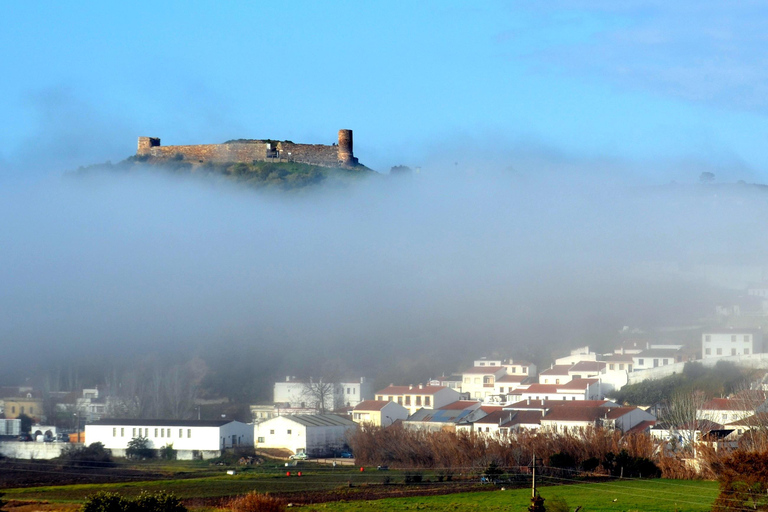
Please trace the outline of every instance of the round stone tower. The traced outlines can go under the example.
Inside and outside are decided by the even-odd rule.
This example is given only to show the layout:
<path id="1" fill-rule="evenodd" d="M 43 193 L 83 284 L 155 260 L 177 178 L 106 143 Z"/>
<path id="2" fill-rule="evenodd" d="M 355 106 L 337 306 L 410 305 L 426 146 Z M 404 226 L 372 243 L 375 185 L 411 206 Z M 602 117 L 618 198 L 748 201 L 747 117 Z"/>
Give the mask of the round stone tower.
<path id="1" fill-rule="evenodd" d="M 353 134 L 352 130 L 346 129 L 341 129 L 338 133 L 338 160 L 344 165 L 355 165 L 357 161 L 353 154 Z"/>

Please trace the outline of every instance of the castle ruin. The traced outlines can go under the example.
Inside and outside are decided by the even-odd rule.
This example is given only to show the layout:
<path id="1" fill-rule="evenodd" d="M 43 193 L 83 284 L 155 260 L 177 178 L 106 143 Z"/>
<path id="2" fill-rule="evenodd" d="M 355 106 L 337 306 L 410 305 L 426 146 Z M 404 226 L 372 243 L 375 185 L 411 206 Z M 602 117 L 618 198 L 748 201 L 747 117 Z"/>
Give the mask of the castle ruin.
<path id="1" fill-rule="evenodd" d="M 137 156 L 150 157 L 163 160 L 183 160 L 194 164 L 217 163 L 251 163 L 255 161 L 295 162 L 327 167 L 354 167 L 359 164 L 353 153 L 353 130 L 343 129 L 338 131 L 338 144 L 331 145 L 311 144 L 297 144 L 288 141 L 244 140 L 231 141 L 221 144 L 188 145 L 176 146 L 161 146 L 159 137 L 138 137 Z"/>

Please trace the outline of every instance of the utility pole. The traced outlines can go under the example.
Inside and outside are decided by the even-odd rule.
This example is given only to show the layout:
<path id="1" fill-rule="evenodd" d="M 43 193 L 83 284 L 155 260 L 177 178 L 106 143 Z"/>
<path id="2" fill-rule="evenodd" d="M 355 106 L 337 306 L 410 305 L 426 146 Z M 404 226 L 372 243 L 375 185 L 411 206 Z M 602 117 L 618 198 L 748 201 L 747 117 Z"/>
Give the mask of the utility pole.
<path id="1" fill-rule="evenodd" d="M 537 496 L 535 483 L 536 471 L 536 467 L 537 459 L 535 453 L 533 454 L 532 471 L 532 486 L 531 503 L 527 510 L 530 512 L 545 512 L 544 503 L 544 499 L 539 496 Z"/>

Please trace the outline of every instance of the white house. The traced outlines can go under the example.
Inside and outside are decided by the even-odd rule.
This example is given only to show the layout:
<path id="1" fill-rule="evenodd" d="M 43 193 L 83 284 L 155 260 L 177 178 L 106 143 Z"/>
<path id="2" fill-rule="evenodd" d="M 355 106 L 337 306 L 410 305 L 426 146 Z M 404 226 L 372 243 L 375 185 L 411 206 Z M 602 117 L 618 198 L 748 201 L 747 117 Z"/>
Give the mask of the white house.
<path id="1" fill-rule="evenodd" d="M 456 428 L 457 431 L 467 431 L 488 436 L 503 436 L 523 429 L 534 430 L 540 428 L 540 422 L 543 416 L 542 412 L 534 410 L 500 410 L 491 412 L 479 419 L 458 424 Z"/>
<path id="2" fill-rule="evenodd" d="M 257 448 L 277 448 L 286 449 L 296 453 L 306 453 L 311 456 L 317 456 L 330 455 L 340 451 L 345 447 L 348 432 L 357 427 L 356 423 L 349 419 L 338 415 L 327 414 L 325 415 L 303 415 L 281 416 L 272 418 L 257 424 L 253 427 Z"/>
<path id="3" fill-rule="evenodd" d="M 469 393 L 470 398 L 482 400 L 494 394 L 496 379 L 506 375 L 506 368 L 500 366 L 501 362 L 499 361 L 499 365 L 474 366 L 462 372 L 462 393 Z M 496 364 L 496 361 L 491 362 Z"/>
<path id="4" fill-rule="evenodd" d="M 561 384 L 532 384 L 525 389 L 517 389 L 510 393 L 511 400 L 567 400 L 571 401 L 580 400 L 595 400 L 602 399 L 601 385 L 599 379 L 577 379 Z"/>
<path id="5" fill-rule="evenodd" d="M 571 364 L 557 364 L 559 365 L 554 365 L 547 369 L 539 373 L 539 384 L 563 384 L 571 380 L 569 373 L 570 368 L 574 365 Z"/>
<path id="6" fill-rule="evenodd" d="M 762 331 L 754 329 L 724 329 L 726 330 L 707 331 L 702 334 L 702 358 L 705 359 L 730 356 L 747 355 L 758 353 L 762 353 L 763 347 Z"/>
<path id="7" fill-rule="evenodd" d="M 355 406 L 352 412 L 352 418 L 355 423 L 369 423 L 378 426 L 388 426 L 399 420 L 405 420 L 409 414 L 406 408 L 393 401 L 384 401 L 368 400 L 360 403 Z"/>
<path id="8" fill-rule="evenodd" d="M 571 366 L 581 361 L 596 361 L 600 358 L 598 354 L 590 350 L 590 346 L 585 346 L 574 349 L 570 351 L 570 355 L 558 358 L 555 361 L 555 365 L 567 365 Z"/>
<path id="9" fill-rule="evenodd" d="M 457 401 L 460 399 L 460 393 L 453 389 L 443 386 L 435 386 L 419 384 L 416 386 L 412 385 L 404 386 L 396 386 L 390 383 L 390 386 L 375 393 L 376 400 L 381 401 L 393 401 L 405 407 L 412 415 L 421 408 L 430 409 L 436 409 Z"/>
<path id="10" fill-rule="evenodd" d="M 633 355 L 633 370 L 638 371 L 668 365 L 683 361 L 683 355 L 681 351 L 676 349 L 666 349 L 652 348 Z"/>
<path id="11" fill-rule="evenodd" d="M 716 398 L 706 401 L 697 411 L 697 419 L 703 419 L 712 421 L 723 425 L 748 418 L 758 412 L 764 412 L 768 411 L 768 406 L 765 392 L 747 390 L 739 393 L 729 398 Z"/>
<path id="12" fill-rule="evenodd" d="M 253 426 L 231 420 L 145 420 L 123 419 L 103 419 L 85 425 L 85 444 L 100 442 L 117 456 L 124 456 L 129 443 L 133 438 L 143 437 L 148 439 L 150 448 L 157 449 L 170 445 L 176 450 L 178 459 L 185 460 L 214 458 L 220 456 L 224 449 L 242 446 L 253 446 Z"/>

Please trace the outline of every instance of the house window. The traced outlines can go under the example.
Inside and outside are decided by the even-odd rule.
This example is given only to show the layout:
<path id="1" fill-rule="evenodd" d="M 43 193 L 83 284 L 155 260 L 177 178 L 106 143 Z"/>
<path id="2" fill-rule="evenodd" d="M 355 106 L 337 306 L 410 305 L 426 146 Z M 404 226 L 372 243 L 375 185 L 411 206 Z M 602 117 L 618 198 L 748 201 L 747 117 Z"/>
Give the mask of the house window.
<path id="1" fill-rule="evenodd" d="M 391 402 L 393 401 L 393 397 L 392 396 L 388 396 L 388 401 Z"/>
<path id="2" fill-rule="evenodd" d="M 415 398 L 416 402 L 415 406 L 420 406 L 421 404 L 421 396 L 416 396 Z"/>
<path id="3" fill-rule="evenodd" d="M 481 379 L 478 377 L 477 376 L 474 380 L 474 383 L 479 385 L 481 383 Z"/>
<path id="4" fill-rule="evenodd" d="M 523 369 L 522 367 L 523 373 L 527 373 L 528 372 L 528 368 L 527 367 L 523 367 Z"/>
<path id="5" fill-rule="evenodd" d="M 287 435 L 291 435 L 292 434 L 292 430 L 291 429 L 287 429 Z"/>
<path id="6" fill-rule="evenodd" d="M 716 351 L 716 355 L 722 355 L 722 348 L 717 348 Z"/>
<path id="7" fill-rule="evenodd" d="M 628 366 L 628 371 L 631 372 L 632 370 L 632 366 L 630 363 Z"/>
<path id="8" fill-rule="evenodd" d="M 615 371 L 615 364 L 609 364 L 609 370 L 613 371 L 614 369 Z"/>
<path id="9" fill-rule="evenodd" d="M 183 438 L 183 429 L 180 428 L 179 431 L 179 436 L 177 437 L 182 438 Z"/>
<path id="10" fill-rule="evenodd" d="M 504 388 L 503 386 L 499 388 L 500 392 L 500 393 L 504 393 Z"/>
<path id="11" fill-rule="evenodd" d="M 735 356 L 736 354 L 737 356 L 736 352 L 737 352 L 735 348 L 732 348 L 731 351 L 731 355 Z"/>
<path id="12" fill-rule="evenodd" d="M 736 342 L 736 335 L 732 335 L 731 338 L 731 342 Z"/>
<path id="13" fill-rule="evenodd" d="M 150 429 L 146 428 L 144 430 L 144 437 L 148 437 L 149 430 Z M 142 429 L 139 429 L 139 433 L 141 430 Z"/>
<path id="14" fill-rule="evenodd" d="M 356 394 L 356 388 L 352 388 L 352 394 Z"/>
<path id="15" fill-rule="evenodd" d="M 115 427 L 113 427 L 113 437 L 116 437 L 117 436 L 116 431 L 117 433 L 117 428 Z"/>
<path id="16" fill-rule="evenodd" d="M 427 396 L 425 396 L 424 401 L 424 405 L 426 406 L 430 406 L 431 404 L 431 397 Z"/>
<path id="17" fill-rule="evenodd" d="M 29 413 L 32 414 L 34 414 L 34 408 L 32 407 L 30 407 Z"/>
<path id="18" fill-rule="evenodd" d="M 12 411 L 11 411 L 14 415 L 16 411 L 16 407 L 14 406 L 12 406 Z"/>
<path id="19" fill-rule="evenodd" d="M 470 382 L 470 378 L 469 377 L 465 377 L 464 379 L 464 383 L 467 384 L 471 383 Z"/>
<path id="20" fill-rule="evenodd" d="M 135 439 L 136 435 L 136 428 L 133 428 L 132 431 L 132 437 L 134 437 Z"/>
<path id="21" fill-rule="evenodd" d="M 274 435 L 275 432 L 272 428 L 270 431 L 270 435 Z"/>
<path id="22" fill-rule="evenodd" d="M 711 340 L 711 336 L 709 335 L 705 335 L 705 342 L 710 342 Z"/>
<path id="23" fill-rule="evenodd" d="M 351 394 L 351 388 L 347 388 L 347 394 Z"/>
<path id="24" fill-rule="evenodd" d="M 258 437 L 257 442 L 262 443 L 266 442 L 265 441 L 265 438 L 263 437 Z"/>
<path id="25" fill-rule="evenodd" d="M 727 420 L 728 419 L 728 415 L 727 414 L 723 414 L 723 420 Z"/>
<path id="26" fill-rule="evenodd" d="M 711 350 L 710 348 L 706 348 L 705 351 L 705 355 L 711 355 Z"/>
<path id="27" fill-rule="evenodd" d="M 619 370 L 624 370 L 624 364 L 619 364 Z"/>
<path id="28" fill-rule="evenodd" d="M 406 406 L 410 406 L 411 404 L 411 397 L 409 396 L 405 396 L 405 404 Z"/>
<path id="29" fill-rule="evenodd" d="M 668 364 L 668 359 L 664 358 L 666 359 L 663 359 L 663 363 L 661 364 L 666 365 Z"/>
<path id="30" fill-rule="evenodd" d="M 399 396 L 397 402 L 400 405 L 402 405 L 403 401 L 403 397 L 401 396 Z"/>
<path id="31" fill-rule="evenodd" d="M 653 366 L 654 368 L 659 366 L 659 360 L 657 359 L 653 359 Z"/>
<path id="32" fill-rule="evenodd" d="M 155 429 L 155 437 L 157 437 L 157 429 Z"/>
<path id="33" fill-rule="evenodd" d="M 121 427 L 120 432 L 120 436 L 123 437 L 124 437 L 124 428 Z"/>
<path id="34" fill-rule="evenodd" d="M 516 373 L 517 368 L 516 367 L 512 367 L 512 373 Z"/>
<path id="35" fill-rule="evenodd" d="M 640 358 L 639 360 L 638 358 L 638 363 L 640 366 L 644 366 L 644 359 Z"/>
<path id="36" fill-rule="evenodd" d="M 555 384 L 560 384 L 560 379 L 555 379 Z"/>
<path id="37" fill-rule="evenodd" d="M 490 362 L 492 363 L 489 363 L 490 366 L 495 366 L 495 362 Z"/>
<path id="38" fill-rule="evenodd" d="M 744 343 L 745 342 L 749 342 L 749 335 L 745 335 L 743 338 Z"/>
<path id="39" fill-rule="evenodd" d="M 160 432 L 160 436 L 161 438 L 165 437 L 165 429 L 162 429 L 161 427 Z"/>
<path id="40" fill-rule="evenodd" d="M 26 407 L 22 406 L 20 408 L 20 413 L 23 414 L 25 413 L 25 408 Z"/>
<path id="41" fill-rule="evenodd" d="M 484 362 L 480 362 L 479 366 L 485 366 L 485 363 Z"/>

